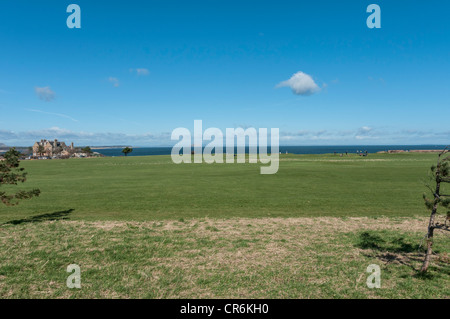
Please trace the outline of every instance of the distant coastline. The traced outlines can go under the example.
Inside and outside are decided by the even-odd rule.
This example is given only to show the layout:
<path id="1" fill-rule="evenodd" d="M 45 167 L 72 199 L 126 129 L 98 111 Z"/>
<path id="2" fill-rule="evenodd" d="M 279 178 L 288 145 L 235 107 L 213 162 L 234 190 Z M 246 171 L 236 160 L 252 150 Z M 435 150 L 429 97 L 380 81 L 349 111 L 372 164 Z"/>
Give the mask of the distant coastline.
<path id="1" fill-rule="evenodd" d="M 416 150 L 396 150 L 380 151 L 376 153 L 391 153 L 389 154 L 398 153 L 410 152 L 413 153 L 437 153 L 441 152 L 444 147 L 441 149 L 430 149 L 424 150 L 426 149 Z"/>
<path id="2" fill-rule="evenodd" d="M 110 149 L 122 149 L 126 147 L 131 147 L 130 145 L 126 145 L 122 146 L 118 145 L 120 146 L 95 146 L 91 147 L 90 146 L 91 150 L 95 150 Z"/>
<path id="3" fill-rule="evenodd" d="M 399 153 L 408 152 L 425 153 L 438 152 L 443 149 L 446 145 L 345 145 L 337 146 L 329 145 L 327 146 L 280 146 L 279 149 L 282 154 L 288 153 L 289 154 L 321 154 L 346 153 L 368 152 L 369 154 L 374 153 Z M 168 146 L 162 147 L 135 147 L 130 146 L 134 151 L 127 156 L 131 156 L 171 155 L 172 147 Z M 106 156 L 113 157 L 123 156 L 122 150 L 127 146 L 114 145 L 112 146 L 93 146 L 89 148 L 94 151 Z M 0 154 L 8 151 L 10 147 L 3 144 L 0 148 Z M 25 152 L 29 147 L 16 147 L 20 151 Z M 248 152 L 248 148 L 246 148 L 246 152 Z"/>
<path id="4" fill-rule="evenodd" d="M 352 146 L 280 146 L 279 151 L 283 154 L 310 154 L 318 154 L 349 153 L 365 152 L 372 153 L 378 153 L 383 152 L 390 153 L 413 152 L 437 152 L 443 149 L 446 145 L 369 145 L 354 145 Z M 130 156 L 140 156 L 163 155 L 170 155 L 171 153 L 172 147 L 133 147 L 133 152 L 127 155 Z M 123 147 L 110 147 L 106 148 L 94 147 L 90 148 L 103 155 L 111 157 L 123 156 L 122 151 Z M 248 152 L 248 146 L 245 151 Z M 223 151 L 225 154 L 225 149 Z"/>

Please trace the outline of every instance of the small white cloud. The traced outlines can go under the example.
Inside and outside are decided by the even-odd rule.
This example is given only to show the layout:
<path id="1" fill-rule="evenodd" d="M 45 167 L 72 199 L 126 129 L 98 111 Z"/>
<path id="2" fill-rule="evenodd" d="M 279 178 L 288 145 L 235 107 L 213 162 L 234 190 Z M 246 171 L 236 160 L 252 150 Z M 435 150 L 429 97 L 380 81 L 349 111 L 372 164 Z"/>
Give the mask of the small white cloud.
<path id="1" fill-rule="evenodd" d="M 319 91 L 320 87 L 315 83 L 311 76 L 300 71 L 293 75 L 290 79 L 282 82 L 277 85 L 277 87 L 290 87 L 294 94 L 306 96 L 311 95 Z"/>
<path id="2" fill-rule="evenodd" d="M 354 137 L 358 140 L 364 140 L 371 139 L 371 140 L 375 139 L 379 139 L 379 137 L 375 136 L 360 135 L 357 135 Z"/>
<path id="3" fill-rule="evenodd" d="M 119 87 L 120 83 L 119 85 L 119 80 L 117 78 L 113 77 L 109 77 L 108 80 L 110 82 L 115 86 L 113 87 Z"/>
<path id="4" fill-rule="evenodd" d="M 359 140 L 366 139 L 373 139 L 377 138 L 375 135 L 376 133 L 373 128 L 372 128 L 368 126 L 363 126 L 359 128 L 356 133 L 355 138 Z"/>
<path id="5" fill-rule="evenodd" d="M 148 69 L 144 68 L 137 68 L 135 69 L 130 69 L 130 72 L 134 72 L 138 75 L 148 75 L 150 73 Z"/>
<path id="6" fill-rule="evenodd" d="M 55 92 L 54 92 L 49 88 L 51 87 L 35 87 L 35 93 L 37 94 L 38 98 L 44 101 L 49 102 L 53 100 L 54 100 L 55 96 Z"/>

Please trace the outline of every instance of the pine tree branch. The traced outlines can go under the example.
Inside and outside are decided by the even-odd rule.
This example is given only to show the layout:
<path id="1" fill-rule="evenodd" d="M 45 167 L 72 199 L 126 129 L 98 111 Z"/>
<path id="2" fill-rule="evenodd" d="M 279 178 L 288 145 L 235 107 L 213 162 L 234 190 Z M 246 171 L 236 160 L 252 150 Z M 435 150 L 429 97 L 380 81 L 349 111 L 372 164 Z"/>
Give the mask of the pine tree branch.
<path id="1" fill-rule="evenodd" d="M 450 231 L 450 230 L 449 226 L 438 224 L 440 225 L 436 225 L 432 227 L 435 229 L 438 229 L 446 231 Z"/>

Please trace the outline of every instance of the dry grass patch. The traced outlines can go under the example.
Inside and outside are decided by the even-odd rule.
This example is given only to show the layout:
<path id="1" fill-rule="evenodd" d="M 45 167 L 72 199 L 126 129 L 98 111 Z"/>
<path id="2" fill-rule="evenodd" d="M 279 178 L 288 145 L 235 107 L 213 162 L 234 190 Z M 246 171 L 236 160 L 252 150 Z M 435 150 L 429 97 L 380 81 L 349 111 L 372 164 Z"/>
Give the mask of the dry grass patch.
<path id="1" fill-rule="evenodd" d="M 416 276 L 422 254 L 417 248 L 426 230 L 426 218 L 342 218 L 318 217 L 314 218 L 268 218 L 198 219 L 137 222 L 133 221 L 49 221 L 0 226 L 0 296 L 4 298 L 62 298 L 75 297 L 98 298 L 396 298 L 449 297 L 449 285 L 448 237 L 439 234 L 436 239 L 436 256 L 428 278 Z M 82 273 L 82 290 L 73 290 L 66 288 L 66 266 L 73 263 L 80 265 Z M 382 289 L 371 290 L 366 287 L 366 266 L 375 263 L 382 267 Z"/>

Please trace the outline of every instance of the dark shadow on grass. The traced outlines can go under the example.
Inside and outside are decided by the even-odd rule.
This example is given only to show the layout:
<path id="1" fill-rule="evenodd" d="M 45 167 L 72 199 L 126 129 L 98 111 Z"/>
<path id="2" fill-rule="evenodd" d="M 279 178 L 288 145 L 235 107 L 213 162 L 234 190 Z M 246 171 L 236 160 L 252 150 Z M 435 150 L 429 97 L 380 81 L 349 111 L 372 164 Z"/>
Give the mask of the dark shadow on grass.
<path id="1" fill-rule="evenodd" d="M 418 251 L 420 245 L 416 244 L 412 244 L 407 241 L 404 236 L 398 235 L 400 236 L 393 237 L 392 235 L 386 236 L 382 233 L 377 233 L 373 231 L 369 232 L 367 231 L 361 233 L 359 237 L 359 242 L 356 246 L 363 249 L 369 249 L 383 251 L 387 251 L 397 253 L 410 253 Z"/>
<path id="2" fill-rule="evenodd" d="M 47 221 L 60 220 L 69 220 L 68 215 L 72 213 L 75 209 L 69 209 L 67 210 L 54 212 L 52 213 L 43 214 L 21 219 L 9 221 L 3 224 L 4 225 L 17 225 L 27 223 L 35 223 Z"/>
<path id="3" fill-rule="evenodd" d="M 419 240 L 415 240 L 413 237 L 408 239 L 404 235 L 388 231 L 366 231 L 359 234 L 356 247 L 363 249 L 362 255 L 371 258 L 376 258 L 386 264 L 397 264 L 404 265 L 410 268 L 414 271 L 414 277 L 424 280 L 430 280 L 445 277 L 450 275 L 450 267 L 448 267 L 448 261 L 441 257 L 434 260 L 431 267 L 437 271 L 429 272 L 424 274 L 419 271 L 422 264 L 424 256 L 423 248 L 419 247 Z M 440 252 L 436 250 L 433 255 L 438 257 Z"/>
<path id="4" fill-rule="evenodd" d="M 367 232 L 364 232 L 360 234 L 359 238 L 360 242 L 356 245 L 360 248 L 365 249 L 375 249 L 380 250 L 383 244 L 384 246 L 385 242 L 385 241 L 380 235 Z"/>
<path id="5" fill-rule="evenodd" d="M 362 254 L 368 257 L 373 258 L 373 257 L 377 258 L 386 263 L 395 263 L 407 266 L 416 271 L 418 270 L 413 264 L 413 263 L 422 261 L 423 255 L 419 251 L 419 244 L 412 244 L 400 234 L 398 235 L 394 235 L 383 232 L 369 231 L 364 231 L 359 236 L 359 240 L 356 246 L 367 251 Z"/>

